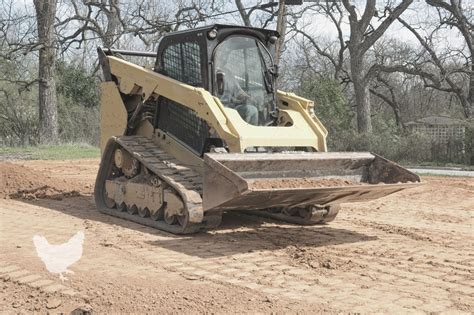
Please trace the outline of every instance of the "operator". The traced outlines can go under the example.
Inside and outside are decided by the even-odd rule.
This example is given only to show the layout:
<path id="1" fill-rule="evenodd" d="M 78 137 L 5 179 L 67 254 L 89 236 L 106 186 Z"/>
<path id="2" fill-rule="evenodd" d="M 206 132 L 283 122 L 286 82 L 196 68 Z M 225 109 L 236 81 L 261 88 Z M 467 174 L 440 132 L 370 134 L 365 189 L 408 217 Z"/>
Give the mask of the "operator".
<path id="1" fill-rule="evenodd" d="M 224 61 L 222 67 L 217 71 L 224 73 L 225 77 L 224 88 L 223 94 L 219 97 L 222 103 L 227 107 L 235 109 L 239 113 L 243 120 L 252 125 L 258 125 L 259 120 L 258 117 L 259 114 L 256 106 L 248 104 L 251 96 L 244 91 L 241 87 L 234 74 L 232 70 L 226 67 L 227 62 L 227 58 L 221 58 L 225 60 Z"/>

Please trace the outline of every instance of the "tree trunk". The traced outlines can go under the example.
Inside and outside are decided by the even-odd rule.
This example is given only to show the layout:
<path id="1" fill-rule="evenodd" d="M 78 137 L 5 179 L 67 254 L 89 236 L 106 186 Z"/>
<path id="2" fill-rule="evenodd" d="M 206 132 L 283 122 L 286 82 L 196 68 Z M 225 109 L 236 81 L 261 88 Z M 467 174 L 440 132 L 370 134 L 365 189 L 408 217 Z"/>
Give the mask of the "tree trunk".
<path id="1" fill-rule="evenodd" d="M 372 133 L 371 114 L 370 93 L 369 88 L 362 70 L 361 58 L 356 55 L 358 54 L 351 51 L 351 76 L 352 78 L 357 109 L 357 127 L 359 133 Z"/>
<path id="2" fill-rule="evenodd" d="M 279 8 L 277 20 L 277 25 L 276 29 L 280 34 L 280 38 L 277 40 L 275 48 L 274 62 L 278 67 L 280 59 L 285 40 L 286 26 L 286 13 L 285 0 L 279 0 Z"/>
<path id="3" fill-rule="evenodd" d="M 54 72 L 55 74 L 55 64 L 56 58 L 54 44 L 54 21 L 56 12 L 57 0 L 34 0 L 36 14 L 38 34 L 38 38 L 40 46 L 39 53 L 39 101 L 40 143 L 47 144 L 57 143 L 58 139 L 58 114 L 57 109 L 56 86 Z"/>
<path id="4" fill-rule="evenodd" d="M 404 124 L 401 118 L 401 112 L 399 104 L 395 96 L 395 94 L 390 88 L 391 98 L 390 100 L 387 96 L 383 95 L 385 94 L 380 93 L 373 89 L 368 88 L 370 89 L 368 90 L 374 95 L 375 95 L 385 102 L 393 111 L 397 127 L 401 127 L 404 131 L 406 129 Z"/>
<path id="5" fill-rule="evenodd" d="M 370 97 L 369 90 L 366 84 L 362 83 L 358 83 L 354 82 L 355 95 L 357 104 L 357 125 L 359 133 L 372 133 L 371 112 Z"/>
<path id="6" fill-rule="evenodd" d="M 249 16 L 246 11 L 244 6 L 241 1 L 242 0 L 235 0 L 236 5 L 243 21 L 245 26 L 249 26 L 248 27 L 252 26 L 250 20 Z"/>
<path id="7" fill-rule="evenodd" d="M 466 118 L 470 118 L 473 117 L 474 113 L 474 64 L 472 64 L 471 67 L 471 72 L 469 76 L 470 77 L 468 89 L 468 96 L 469 108 L 467 113 L 468 117 Z M 471 56 L 471 58 L 474 58 L 474 56 Z"/>
<path id="8" fill-rule="evenodd" d="M 107 26 L 104 38 L 102 39 L 105 47 L 111 48 L 115 42 L 116 38 L 117 38 L 120 24 L 118 5 L 119 7 L 119 0 L 109 0 L 109 10 L 105 13 L 107 17 Z"/>
<path id="9" fill-rule="evenodd" d="M 401 119 L 400 107 L 396 106 L 392 108 L 394 113 L 396 123 L 397 127 L 401 127 L 404 131 L 405 130 L 405 126 Z"/>

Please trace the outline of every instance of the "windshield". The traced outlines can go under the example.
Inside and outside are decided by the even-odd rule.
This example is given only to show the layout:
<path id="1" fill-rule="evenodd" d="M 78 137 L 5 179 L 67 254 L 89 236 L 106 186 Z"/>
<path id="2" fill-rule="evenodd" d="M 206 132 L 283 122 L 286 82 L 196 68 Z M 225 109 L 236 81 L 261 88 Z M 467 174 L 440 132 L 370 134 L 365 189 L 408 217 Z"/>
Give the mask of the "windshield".
<path id="1" fill-rule="evenodd" d="M 270 70 L 273 66 L 271 58 L 267 51 L 259 41 L 254 38 L 241 36 L 232 36 L 227 39 L 216 48 L 214 60 L 214 94 L 219 97 L 224 106 L 236 109 L 244 120 L 248 123 L 254 125 L 266 125 L 273 122 L 273 116 L 275 108 L 273 84 L 273 78 Z"/>

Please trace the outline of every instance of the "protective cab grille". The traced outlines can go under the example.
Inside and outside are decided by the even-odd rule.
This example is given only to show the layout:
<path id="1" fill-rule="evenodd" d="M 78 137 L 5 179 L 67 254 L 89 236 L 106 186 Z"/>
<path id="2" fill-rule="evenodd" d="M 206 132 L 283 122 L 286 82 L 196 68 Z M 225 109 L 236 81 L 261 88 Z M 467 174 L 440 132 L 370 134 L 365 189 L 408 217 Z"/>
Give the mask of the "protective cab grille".
<path id="1" fill-rule="evenodd" d="M 164 50 L 162 58 L 162 69 L 160 72 L 172 78 L 193 86 L 202 86 L 201 60 L 200 51 L 200 46 L 195 42 L 183 42 L 170 45 Z"/>
<path id="2" fill-rule="evenodd" d="M 197 116 L 196 112 L 180 104 L 160 96 L 155 126 L 177 139 L 198 155 L 202 156 L 204 152 L 206 141 L 209 137 L 209 128 L 206 122 Z"/>
<path id="3" fill-rule="evenodd" d="M 159 97 L 155 120 L 155 127 L 164 131 L 182 143 L 198 155 L 202 157 L 206 145 L 206 141 L 209 137 L 209 128 L 206 122 L 198 117 L 195 111 L 185 106 L 164 97 Z M 161 64 L 159 68 L 159 72 L 174 79 L 196 87 L 203 87 L 203 82 L 201 57 L 201 47 L 197 41 L 191 40 L 192 41 L 172 42 L 168 43 L 161 56 Z"/>

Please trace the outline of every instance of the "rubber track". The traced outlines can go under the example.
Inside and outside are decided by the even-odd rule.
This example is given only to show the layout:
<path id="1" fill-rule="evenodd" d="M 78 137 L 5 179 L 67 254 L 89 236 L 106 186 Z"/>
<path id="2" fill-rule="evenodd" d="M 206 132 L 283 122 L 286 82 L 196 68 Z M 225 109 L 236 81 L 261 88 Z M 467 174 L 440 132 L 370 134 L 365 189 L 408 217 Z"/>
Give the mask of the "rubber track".
<path id="1" fill-rule="evenodd" d="M 189 234 L 204 230 L 215 228 L 220 224 L 221 218 L 221 213 L 205 213 L 202 223 L 196 223 L 188 222 L 187 226 L 173 225 L 169 225 L 163 221 L 155 221 L 149 217 L 143 218 L 137 215 L 132 215 L 127 212 L 121 212 L 116 209 L 111 209 L 106 207 L 104 201 L 97 200 L 104 197 L 103 191 L 107 177 L 110 172 L 104 169 L 110 168 L 113 163 L 113 152 L 109 152 L 110 150 L 114 151 L 119 146 L 126 150 L 143 165 L 171 187 L 181 196 L 188 212 L 202 211 L 202 178 L 201 174 L 182 164 L 176 159 L 161 149 L 151 140 L 142 136 L 124 136 L 114 138 L 116 146 L 108 144 L 106 150 L 103 155 L 103 159 L 96 183 L 96 203 L 99 211 L 114 216 L 136 222 L 140 224 L 150 226 L 158 229 L 176 234 Z"/>

